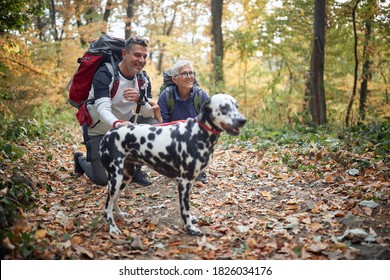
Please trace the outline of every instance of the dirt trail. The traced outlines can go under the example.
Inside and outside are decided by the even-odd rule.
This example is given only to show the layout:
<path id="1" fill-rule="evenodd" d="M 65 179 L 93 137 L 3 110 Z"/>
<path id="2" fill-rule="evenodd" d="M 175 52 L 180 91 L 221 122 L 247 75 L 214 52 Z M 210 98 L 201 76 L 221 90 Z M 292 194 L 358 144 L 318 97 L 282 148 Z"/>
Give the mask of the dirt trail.
<path id="1" fill-rule="evenodd" d="M 386 165 L 368 167 L 357 175 L 349 175 L 346 168 L 329 158 L 327 162 L 317 162 L 308 155 L 302 158 L 307 166 L 316 166 L 317 170 L 288 169 L 280 160 L 288 150 L 256 150 L 239 146 L 233 146 L 227 150 L 217 147 L 212 165 L 207 169 L 209 183 L 205 185 L 198 183 L 193 187 L 191 197 L 191 210 L 200 219 L 199 226 L 205 235 L 200 237 L 189 236 L 184 232 L 179 210 L 176 185 L 174 180 L 167 179 L 148 168 L 144 168 L 153 184 L 148 187 L 129 186 L 122 194 L 119 204 L 130 216 L 117 222 L 124 235 L 111 237 L 108 233 L 108 227 L 103 216 L 103 207 L 106 197 L 106 188 L 93 184 L 84 176 L 78 177 L 73 174 L 72 149 L 67 142 L 51 142 L 52 148 L 44 148 L 37 143 L 31 143 L 30 151 L 34 158 L 34 164 L 28 172 L 34 191 L 39 192 L 39 208 L 24 213 L 25 220 L 14 226 L 23 230 L 38 230 L 35 236 L 36 242 L 32 258 L 37 259 L 390 259 L 389 246 L 390 242 L 389 185 Z M 11 258 L 21 258 L 16 253 Z"/>

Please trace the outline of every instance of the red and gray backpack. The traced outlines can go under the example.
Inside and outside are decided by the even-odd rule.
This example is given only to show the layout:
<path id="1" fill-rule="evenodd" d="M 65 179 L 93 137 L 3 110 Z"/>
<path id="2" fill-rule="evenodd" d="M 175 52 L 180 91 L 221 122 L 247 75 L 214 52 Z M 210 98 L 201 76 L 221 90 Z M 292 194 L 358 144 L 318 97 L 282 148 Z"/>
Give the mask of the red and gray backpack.
<path id="1" fill-rule="evenodd" d="M 96 40 L 90 43 L 90 47 L 81 58 L 76 61 L 80 64 L 75 74 L 68 84 L 67 88 L 69 88 L 69 97 L 68 101 L 73 107 L 80 108 L 87 99 L 91 88 L 95 72 L 106 62 L 107 66 L 114 78 L 114 82 L 111 91 L 111 98 L 115 94 L 119 84 L 119 79 L 118 68 L 116 62 L 121 60 L 122 56 L 121 52 L 125 47 L 125 40 L 120 38 L 115 38 L 108 35 L 102 35 Z"/>

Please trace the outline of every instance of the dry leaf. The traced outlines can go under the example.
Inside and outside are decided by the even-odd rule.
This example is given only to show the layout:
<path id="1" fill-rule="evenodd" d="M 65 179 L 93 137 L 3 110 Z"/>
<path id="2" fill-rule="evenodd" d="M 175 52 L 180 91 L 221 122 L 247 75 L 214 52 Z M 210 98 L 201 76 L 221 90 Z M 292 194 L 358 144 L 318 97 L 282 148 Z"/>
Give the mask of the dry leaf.
<path id="1" fill-rule="evenodd" d="M 309 225 L 309 226 L 312 231 L 315 232 L 324 227 L 323 226 L 323 225 L 318 222 L 314 222 Z"/>
<path id="2" fill-rule="evenodd" d="M 246 241 L 249 247 L 253 249 L 254 248 L 255 248 L 257 244 L 256 240 L 252 237 L 251 237 L 246 240 Z"/>
<path id="3" fill-rule="evenodd" d="M 94 257 L 93 253 L 92 253 L 88 250 L 81 246 L 77 244 L 74 244 L 73 246 L 76 251 L 77 254 L 83 254 L 87 255 L 90 259 L 93 259 Z"/>
<path id="4" fill-rule="evenodd" d="M 325 182 L 328 184 L 332 183 L 334 180 L 332 175 L 327 175 L 325 179 Z"/>
<path id="5" fill-rule="evenodd" d="M 47 230 L 45 229 L 39 229 L 41 230 L 37 230 L 35 234 L 35 239 L 41 239 L 45 237 L 47 233 Z"/>
<path id="6" fill-rule="evenodd" d="M 266 201 L 267 199 L 267 201 L 272 199 L 272 196 L 270 192 L 265 191 L 261 191 L 260 193 L 263 197 Z"/>

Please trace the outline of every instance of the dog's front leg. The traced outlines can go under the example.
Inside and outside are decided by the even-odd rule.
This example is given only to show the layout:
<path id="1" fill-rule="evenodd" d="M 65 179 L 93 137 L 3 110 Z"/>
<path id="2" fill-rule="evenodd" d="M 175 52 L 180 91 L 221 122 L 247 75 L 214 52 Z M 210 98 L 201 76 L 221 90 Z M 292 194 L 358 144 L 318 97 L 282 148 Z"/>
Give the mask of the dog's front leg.
<path id="1" fill-rule="evenodd" d="M 191 235 L 202 235 L 202 233 L 197 227 L 193 225 L 193 217 L 195 217 L 191 215 L 189 211 L 190 205 L 189 200 L 190 190 L 193 182 L 183 179 L 179 179 L 178 182 L 179 199 L 181 215 L 185 225 L 186 231 Z"/>

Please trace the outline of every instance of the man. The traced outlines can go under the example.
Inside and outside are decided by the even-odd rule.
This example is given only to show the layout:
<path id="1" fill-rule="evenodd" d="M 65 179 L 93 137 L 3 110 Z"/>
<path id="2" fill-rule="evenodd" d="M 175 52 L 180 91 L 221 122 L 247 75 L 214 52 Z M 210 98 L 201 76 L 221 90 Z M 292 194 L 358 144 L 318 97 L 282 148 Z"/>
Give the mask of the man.
<path id="1" fill-rule="evenodd" d="M 95 74 L 91 90 L 88 99 L 94 100 L 93 104 L 88 104 L 88 110 L 92 119 L 92 123 L 87 130 L 87 137 L 86 141 L 87 153 L 86 157 L 80 152 L 76 152 L 74 156 L 75 172 L 81 175 L 85 172 L 88 177 L 95 183 L 99 185 L 107 185 L 107 177 L 100 161 L 99 150 L 100 141 L 105 134 L 111 129 L 130 124 L 134 119 L 134 109 L 137 105 L 141 85 L 150 89 L 151 85 L 146 73 L 142 70 L 145 66 L 148 53 L 148 41 L 138 37 L 132 37 L 126 41 L 125 47 L 122 51 L 122 60 L 118 63 L 119 75 L 119 84 L 117 92 L 111 99 L 110 92 L 113 82 L 113 77 L 106 65 L 101 66 Z M 155 124 L 161 122 L 160 107 L 149 99 L 141 107 L 137 123 L 142 123 Z M 146 186 L 151 184 L 147 179 L 139 166 L 137 166 L 133 181 L 141 185 Z M 148 97 L 151 98 L 150 93 L 148 89 Z"/>
<path id="2" fill-rule="evenodd" d="M 193 70 L 192 63 L 188 60 L 178 60 L 173 66 L 171 70 L 172 80 L 175 85 L 170 86 L 161 92 L 158 102 L 161 111 L 161 115 L 164 123 L 173 121 L 182 120 L 189 118 L 195 118 L 198 113 L 195 104 L 195 93 L 199 94 L 201 99 L 201 104 L 203 104 L 209 97 L 205 91 L 194 85 L 195 79 L 195 73 Z M 167 94 L 171 94 L 174 99 L 174 105 L 173 109 L 169 109 L 167 102 Z M 206 184 L 207 182 L 207 177 L 205 173 L 203 173 L 196 179 Z"/>

